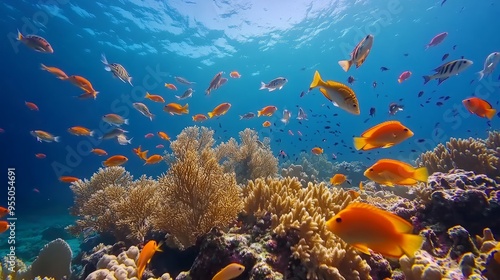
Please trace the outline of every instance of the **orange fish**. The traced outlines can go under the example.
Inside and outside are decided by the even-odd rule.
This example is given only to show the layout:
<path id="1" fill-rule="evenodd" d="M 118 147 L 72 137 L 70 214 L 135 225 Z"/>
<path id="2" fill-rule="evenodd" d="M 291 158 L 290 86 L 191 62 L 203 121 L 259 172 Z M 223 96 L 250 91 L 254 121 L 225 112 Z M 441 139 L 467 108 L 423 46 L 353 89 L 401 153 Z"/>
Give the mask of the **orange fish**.
<path id="1" fill-rule="evenodd" d="M 212 279 L 213 280 L 228 280 L 233 279 L 239 276 L 244 272 L 245 268 L 246 267 L 242 265 L 237 263 L 231 263 L 219 271 Z"/>
<path id="2" fill-rule="evenodd" d="M 9 210 L 7 208 L 3 207 L 0 206 L 0 218 L 4 217 L 5 215 L 9 214 Z"/>
<path id="3" fill-rule="evenodd" d="M 223 104 L 219 104 L 217 107 L 216 106 L 212 112 L 208 112 L 208 117 L 211 118 L 219 116 L 226 114 L 229 109 L 230 109 L 231 105 L 230 103 L 221 103 Z"/>
<path id="4" fill-rule="evenodd" d="M 25 105 L 31 110 L 35 111 L 39 111 L 39 110 L 38 106 L 34 103 L 30 102 L 26 102 L 25 100 Z"/>
<path id="5" fill-rule="evenodd" d="M 105 151 L 106 150 L 96 148 L 95 148 L 91 150 L 91 152 L 99 156 L 104 156 L 109 154 Z"/>
<path id="6" fill-rule="evenodd" d="M 170 89 L 173 90 L 177 90 L 177 87 L 173 84 L 169 83 L 165 83 L 165 87 Z"/>
<path id="7" fill-rule="evenodd" d="M 147 158 L 144 164 L 145 165 L 150 164 L 154 164 L 158 163 L 163 160 L 163 157 L 161 155 L 155 154 L 156 155 L 151 155 L 151 156 Z"/>
<path id="8" fill-rule="evenodd" d="M 91 93 L 87 92 L 85 92 L 81 94 L 77 97 L 80 99 L 92 99 L 90 98 L 96 99 L 97 97 L 97 92 L 95 92 L 96 94 L 89 92 Z"/>
<path id="9" fill-rule="evenodd" d="M 160 138 L 167 141 L 170 141 L 170 137 L 165 132 L 161 132 L 161 131 L 157 133 Z"/>
<path id="10" fill-rule="evenodd" d="M 70 176 L 61 176 L 60 178 L 59 176 L 59 181 L 66 183 L 72 183 L 77 181 L 80 180 L 79 178 Z"/>
<path id="11" fill-rule="evenodd" d="M 343 174 L 336 174 L 331 178 L 330 179 L 330 183 L 335 186 L 343 184 L 345 181 L 346 183 L 347 177 Z"/>
<path id="12" fill-rule="evenodd" d="M 42 141 L 47 142 L 60 142 L 60 138 L 59 136 L 55 136 L 47 132 L 40 130 L 33 130 L 35 131 L 30 131 L 30 134 L 35 137 L 36 137 L 37 141 L 42 142 Z"/>
<path id="13" fill-rule="evenodd" d="M 311 149 L 311 152 L 316 155 L 319 155 L 323 153 L 323 149 L 319 147 L 315 147 Z"/>
<path id="14" fill-rule="evenodd" d="M 150 240 L 143 248 L 141 252 L 137 261 L 137 275 L 138 279 L 142 279 L 142 276 L 147 265 L 148 264 L 155 253 L 156 252 L 164 252 L 159 248 L 163 245 L 161 241 L 158 245 L 155 240 Z"/>
<path id="15" fill-rule="evenodd" d="M 9 228 L 9 223 L 6 221 L 0 221 L 0 233 L 2 233 L 8 230 Z"/>
<path id="16" fill-rule="evenodd" d="M 363 183 L 361 180 L 359 184 L 359 189 L 360 191 L 364 191 L 364 188 Z"/>
<path id="17" fill-rule="evenodd" d="M 35 154 L 36 158 L 41 159 L 47 158 L 46 157 L 46 155 L 42 153 L 39 153 Z"/>
<path id="18" fill-rule="evenodd" d="M 148 150 L 144 151 L 141 151 L 141 146 L 137 147 L 139 148 L 133 148 L 133 152 L 141 159 L 143 160 L 147 160 L 147 156 Z"/>
<path id="19" fill-rule="evenodd" d="M 146 92 L 146 94 L 145 98 L 146 98 L 155 102 L 161 103 L 165 103 L 165 101 L 163 97 L 159 95 L 153 95 L 148 92 Z"/>
<path id="20" fill-rule="evenodd" d="M 95 132 L 90 130 L 90 129 L 84 127 L 78 126 L 73 126 L 75 127 L 70 127 L 68 130 L 68 132 L 74 135 L 79 136 L 94 136 L 94 134 Z"/>
<path id="21" fill-rule="evenodd" d="M 122 155 L 115 155 L 102 162 L 103 167 L 119 166 L 122 165 L 128 161 L 128 158 Z"/>
<path id="22" fill-rule="evenodd" d="M 197 122 L 201 122 L 207 120 L 208 118 L 208 117 L 202 114 L 197 114 L 192 117 L 193 121 Z"/>
<path id="23" fill-rule="evenodd" d="M 398 185 L 409 186 L 415 185 L 419 182 L 427 182 L 428 176 L 428 171 L 426 167 L 415 168 L 407 163 L 391 159 L 382 159 L 378 161 L 364 172 L 364 176 L 380 184 L 390 186 Z"/>
<path id="24" fill-rule="evenodd" d="M 350 189 L 349 188 L 348 192 L 350 196 L 354 199 L 358 198 L 360 195 L 360 193 L 354 190 Z"/>
<path id="25" fill-rule="evenodd" d="M 241 76 L 237 71 L 233 71 L 231 72 L 230 73 L 230 77 L 233 78 L 241 78 Z"/>
<path id="26" fill-rule="evenodd" d="M 170 113 L 172 115 L 176 114 L 177 115 L 187 114 L 189 113 L 188 104 L 186 104 L 183 106 L 179 104 L 175 103 L 170 103 L 166 105 L 165 105 L 163 110 L 166 112 Z"/>
<path id="27" fill-rule="evenodd" d="M 265 121 L 262 125 L 263 127 L 267 127 L 271 126 L 271 122 L 267 121 Z"/>
<path id="28" fill-rule="evenodd" d="M 43 64 L 41 64 L 41 69 L 47 71 L 52 74 L 53 74 L 59 79 L 60 79 L 64 80 L 68 78 L 67 74 L 60 69 L 55 67 L 48 67 Z"/>
<path id="29" fill-rule="evenodd" d="M 491 104 L 485 100 L 476 97 L 472 97 L 462 101 L 463 104 L 467 110 L 471 113 L 484 118 L 485 117 L 491 120 L 495 115 L 496 114 L 496 110 L 492 108 Z"/>
<path id="30" fill-rule="evenodd" d="M 90 82 L 85 78 L 81 76 L 75 75 L 73 75 L 63 80 L 67 80 L 69 81 L 76 86 L 80 88 L 88 93 L 94 95 L 92 96 L 97 96 L 98 92 L 99 91 L 95 91 L 95 90 Z"/>
<path id="31" fill-rule="evenodd" d="M 401 74 L 398 79 L 398 82 L 401 83 L 409 78 L 412 74 L 413 73 L 409 71 L 405 71 L 402 73 Z"/>
<path id="32" fill-rule="evenodd" d="M 413 228 L 411 224 L 402 218 L 389 212 L 377 208 L 371 205 L 359 202 L 353 202 L 326 222 L 326 228 L 342 239 L 350 245 L 364 253 L 370 255 L 369 249 L 379 253 L 386 257 L 393 258 L 399 258 L 405 254 L 411 258 L 421 246 L 424 239 L 422 236 L 412 234 Z"/>
<path id="33" fill-rule="evenodd" d="M 403 125 L 398 121 L 386 121 L 375 126 L 367 130 L 361 134 L 361 137 L 354 137 L 354 145 L 357 150 L 363 150 L 365 151 L 377 148 L 388 148 L 400 143 L 414 135 L 413 132 Z"/>
<path id="34" fill-rule="evenodd" d="M 272 116 L 277 109 L 277 107 L 275 106 L 267 106 L 258 111 L 258 117 L 263 116 Z"/>

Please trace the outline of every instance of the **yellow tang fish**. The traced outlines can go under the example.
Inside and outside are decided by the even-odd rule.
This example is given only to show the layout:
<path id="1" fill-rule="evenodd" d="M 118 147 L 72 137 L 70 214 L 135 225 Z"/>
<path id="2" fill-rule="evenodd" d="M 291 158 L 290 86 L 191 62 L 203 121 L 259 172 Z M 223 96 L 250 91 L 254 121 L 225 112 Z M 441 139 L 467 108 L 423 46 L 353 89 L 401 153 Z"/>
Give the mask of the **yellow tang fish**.
<path id="1" fill-rule="evenodd" d="M 419 181 L 423 182 L 427 182 L 428 176 L 428 171 L 426 167 L 415 168 L 407 163 L 391 159 L 382 159 L 378 161 L 364 172 L 364 175 L 368 178 L 380 184 L 389 186 L 400 185 L 409 186 L 416 185 Z"/>
<path id="2" fill-rule="evenodd" d="M 316 71 L 312 82 L 309 90 L 319 87 L 320 92 L 329 100 L 336 106 L 348 112 L 356 115 L 360 114 L 359 104 L 356 96 L 353 90 L 347 86 L 341 83 L 333 81 L 323 81 L 318 71 Z"/>
<path id="3" fill-rule="evenodd" d="M 386 257 L 395 258 L 399 258 L 405 254 L 410 257 L 413 257 L 415 252 L 420 248 L 423 241 L 422 236 L 412 234 L 413 228 L 411 224 L 402 218 L 389 212 L 380 209 L 372 205 L 359 202 L 353 202 L 326 222 L 326 228 L 342 239 L 347 243 L 364 253 L 370 255 L 369 249 L 379 253 Z"/>

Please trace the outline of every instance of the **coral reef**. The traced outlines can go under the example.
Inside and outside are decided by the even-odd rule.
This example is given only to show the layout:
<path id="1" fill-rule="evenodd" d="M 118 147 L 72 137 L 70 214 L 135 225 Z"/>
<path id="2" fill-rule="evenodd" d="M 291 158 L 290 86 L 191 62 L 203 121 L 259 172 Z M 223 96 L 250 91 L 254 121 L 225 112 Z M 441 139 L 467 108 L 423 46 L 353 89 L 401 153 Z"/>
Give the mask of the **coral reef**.
<path id="1" fill-rule="evenodd" d="M 248 180 L 253 180 L 258 178 L 275 177 L 278 171 L 278 159 L 274 156 L 269 144 L 270 140 L 266 137 L 261 143 L 256 131 L 247 128 L 239 133 L 241 143 L 239 145 L 233 137 L 227 142 L 219 144 L 216 149 L 216 156 L 222 163 L 225 172 L 235 172 L 236 176 L 236 180 L 238 184 L 246 184 Z"/>
<path id="2" fill-rule="evenodd" d="M 496 131 L 490 133 L 486 140 L 470 138 L 466 139 L 460 139 L 452 138 L 445 145 L 440 144 L 432 151 L 428 151 L 420 155 L 417 161 L 418 165 L 428 167 L 429 173 L 438 172 L 447 172 L 455 168 L 463 169 L 469 171 L 473 171 L 477 174 L 484 174 L 500 183 L 500 155 L 499 151 L 500 133 Z"/>
<path id="3" fill-rule="evenodd" d="M 70 187 L 74 194 L 74 205 L 70 210 L 71 214 L 79 218 L 74 225 L 67 227 L 72 234 L 78 235 L 85 231 L 90 229 L 105 235 L 109 234 L 113 236 L 118 240 L 128 241 L 132 243 L 142 242 L 145 235 L 151 227 L 151 219 L 158 206 L 159 198 L 157 194 L 158 182 L 144 176 L 134 181 L 132 176 L 122 167 L 110 167 L 102 169 L 101 168 L 88 180 L 74 182 Z"/>
<path id="4" fill-rule="evenodd" d="M 294 177 L 298 179 L 301 183 L 303 187 L 306 187 L 309 182 L 313 183 L 317 183 L 317 181 L 314 175 L 313 174 L 309 175 L 305 172 L 304 173 L 302 165 L 297 165 L 291 164 L 286 168 L 282 168 L 280 174 L 282 178 L 290 177 Z"/>
<path id="5" fill-rule="evenodd" d="M 236 218 L 242 207 L 240 189 L 236 183 L 234 173 L 225 173 L 222 167 L 218 162 L 213 145 L 213 131 L 203 127 L 199 128 L 195 126 L 185 128 L 171 144 L 173 155 L 169 156 L 171 163 L 168 172 L 159 178 L 159 188 L 155 195 L 163 198 L 154 216 L 153 221 L 155 228 L 169 233 L 170 240 L 182 249 L 194 245 L 197 237 L 209 231 L 213 226 L 225 227 Z"/>
<path id="6" fill-rule="evenodd" d="M 316 185 L 309 183 L 307 188 L 303 188 L 300 182 L 295 178 L 286 178 L 282 180 L 261 179 L 250 181 L 247 187 L 243 189 L 245 199 L 244 204 L 244 213 L 258 219 L 262 219 L 269 215 L 271 231 L 279 238 L 287 238 L 293 240 L 290 245 L 292 257 L 299 260 L 302 266 L 294 267 L 290 273 L 301 279 L 372 279 L 370 275 L 370 266 L 360 257 L 356 251 L 325 228 L 325 221 L 347 206 L 353 199 L 349 193 L 340 189 L 329 189 L 323 184 Z"/>

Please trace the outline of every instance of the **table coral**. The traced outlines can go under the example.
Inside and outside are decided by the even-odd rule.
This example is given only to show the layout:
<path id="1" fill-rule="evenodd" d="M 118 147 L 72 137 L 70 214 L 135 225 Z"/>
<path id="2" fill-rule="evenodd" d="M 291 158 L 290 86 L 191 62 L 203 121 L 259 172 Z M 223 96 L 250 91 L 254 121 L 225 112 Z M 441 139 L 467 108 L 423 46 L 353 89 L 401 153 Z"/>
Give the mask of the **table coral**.
<path id="1" fill-rule="evenodd" d="M 463 169 L 469 171 L 473 171 L 477 174 L 484 174 L 500 183 L 500 163 L 499 144 L 500 132 L 490 132 L 486 140 L 470 138 L 466 139 L 460 139 L 452 138 L 444 145 L 439 143 L 433 151 L 428 151 L 420 155 L 417 160 L 417 164 L 428 168 L 429 173 L 438 172 L 447 172 L 452 169 L 457 168 Z"/>
<path id="2" fill-rule="evenodd" d="M 302 275 L 296 275 L 300 279 L 304 278 L 311 279 L 372 279 L 370 275 L 370 268 L 357 252 L 325 228 L 325 221 L 347 206 L 354 199 L 348 192 L 341 189 L 328 189 L 323 183 L 316 185 L 309 183 L 307 188 L 303 188 L 300 182 L 294 178 L 286 178 L 282 180 L 269 179 L 265 180 L 259 179 L 250 182 L 244 190 L 244 210 L 247 215 L 254 215 L 261 218 L 268 213 L 271 218 L 271 231 L 281 237 L 288 237 L 295 240 L 294 244 L 290 244 L 292 257 L 299 260 L 306 269 Z M 294 274 L 301 273 L 301 270 L 294 270 Z"/>
<path id="3" fill-rule="evenodd" d="M 236 176 L 236 181 L 240 184 L 246 184 L 248 180 L 252 180 L 258 178 L 265 178 L 269 176 L 274 177 L 278 171 L 278 159 L 274 156 L 269 144 L 270 144 L 269 138 L 265 138 L 261 143 L 256 131 L 248 128 L 239 133 L 240 141 L 239 145 L 233 137 L 229 141 L 219 144 L 216 148 L 216 154 L 218 159 L 221 160 L 225 172 L 235 172 Z"/>
<path id="4" fill-rule="evenodd" d="M 234 220 L 241 209 L 242 205 L 240 194 L 240 189 L 237 185 L 234 173 L 225 173 L 216 157 L 214 148 L 213 131 L 206 128 L 188 127 L 181 132 L 175 141 L 170 144 L 173 154 L 169 156 L 171 163 L 168 172 L 159 178 L 159 191 L 155 194 L 163 199 L 159 206 L 153 221 L 156 229 L 168 232 L 176 245 L 181 249 L 194 245 L 197 237 L 207 232 L 214 226 L 224 227 Z"/>

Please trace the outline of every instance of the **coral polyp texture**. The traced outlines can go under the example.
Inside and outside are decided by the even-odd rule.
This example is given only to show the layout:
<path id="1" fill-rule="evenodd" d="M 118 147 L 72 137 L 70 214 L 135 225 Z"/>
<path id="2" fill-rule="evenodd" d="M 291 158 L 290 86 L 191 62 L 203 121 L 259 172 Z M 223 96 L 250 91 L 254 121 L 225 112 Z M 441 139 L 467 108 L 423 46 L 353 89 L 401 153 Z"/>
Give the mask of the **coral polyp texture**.
<path id="1" fill-rule="evenodd" d="M 197 238 L 215 226 L 224 227 L 228 226 L 230 222 L 235 220 L 242 207 L 242 203 L 240 187 L 236 183 L 235 173 L 225 173 L 222 167 L 217 160 L 214 148 L 213 131 L 207 128 L 189 127 L 181 132 L 176 140 L 171 143 L 173 153 L 170 157 L 171 164 L 168 172 L 158 179 L 159 187 L 156 193 L 162 200 L 154 216 L 154 222 L 155 228 L 170 233 L 171 240 L 181 249 L 194 245 Z"/>
<path id="2" fill-rule="evenodd" d="M 262 219 L 269 215 L 271 224 L 270 229 L 280 238 L 288 238 L 295 241 L 291 243 L 291 256 L 295 259 L 299 260 L 305 269 L 305 271 L 296 270 L 291 273 L 302 279 L 371 279 L 369 266 L 356 251 L 332 233 L 326 229 L 325 222 L 349 204 L 353 199 L 349 193 L 341 189 L 328 189 L 324 183 L 317 185 L 309 183 L 305 189 L 296 178 L 286 178 L 282 180 L 271 179 L 250 181 L 247 187 L 243 190 L 245 199 L 244 204 L 244 210 L 245 214 L 256 219 Z"/>
<path id="3" fill-rule="evenodd" d="M 256 131 L 247 128 L 243 131 L 239 132 L 240 144 L 233 138 L 226 142 L 219 144 L 216 149 L 217 158 L 222 161 L 222 164 L 225 172 L 235 172 L 237 182 L 240 184 L 246 184 L 248 180 L 253 180 L 258 178 L 275 177 L 278 171 L 278 160 L 273 154 L 270 148 L 270 138 L 264 138 L 262 142 L 261 142 Z"/>
<path id="4" fill-rule="evenodd" d="M 499 149 L 500 135 L 499 131 L 489 132 L 488 138 L 484 140 L 471 138 L 465 139 L 460 139 L 452 138 L 445 144 L 438 144 L 436 148 L 432 151 L 428 151 L 422 154 L 417 160 L 417 164 L 428 168 L 429 173 L 438 172 L 446 172 L 457 168 L 469 171 L 473 171 L 477 174 L 484 174 L 500 183 L 500 154 Z"/>

